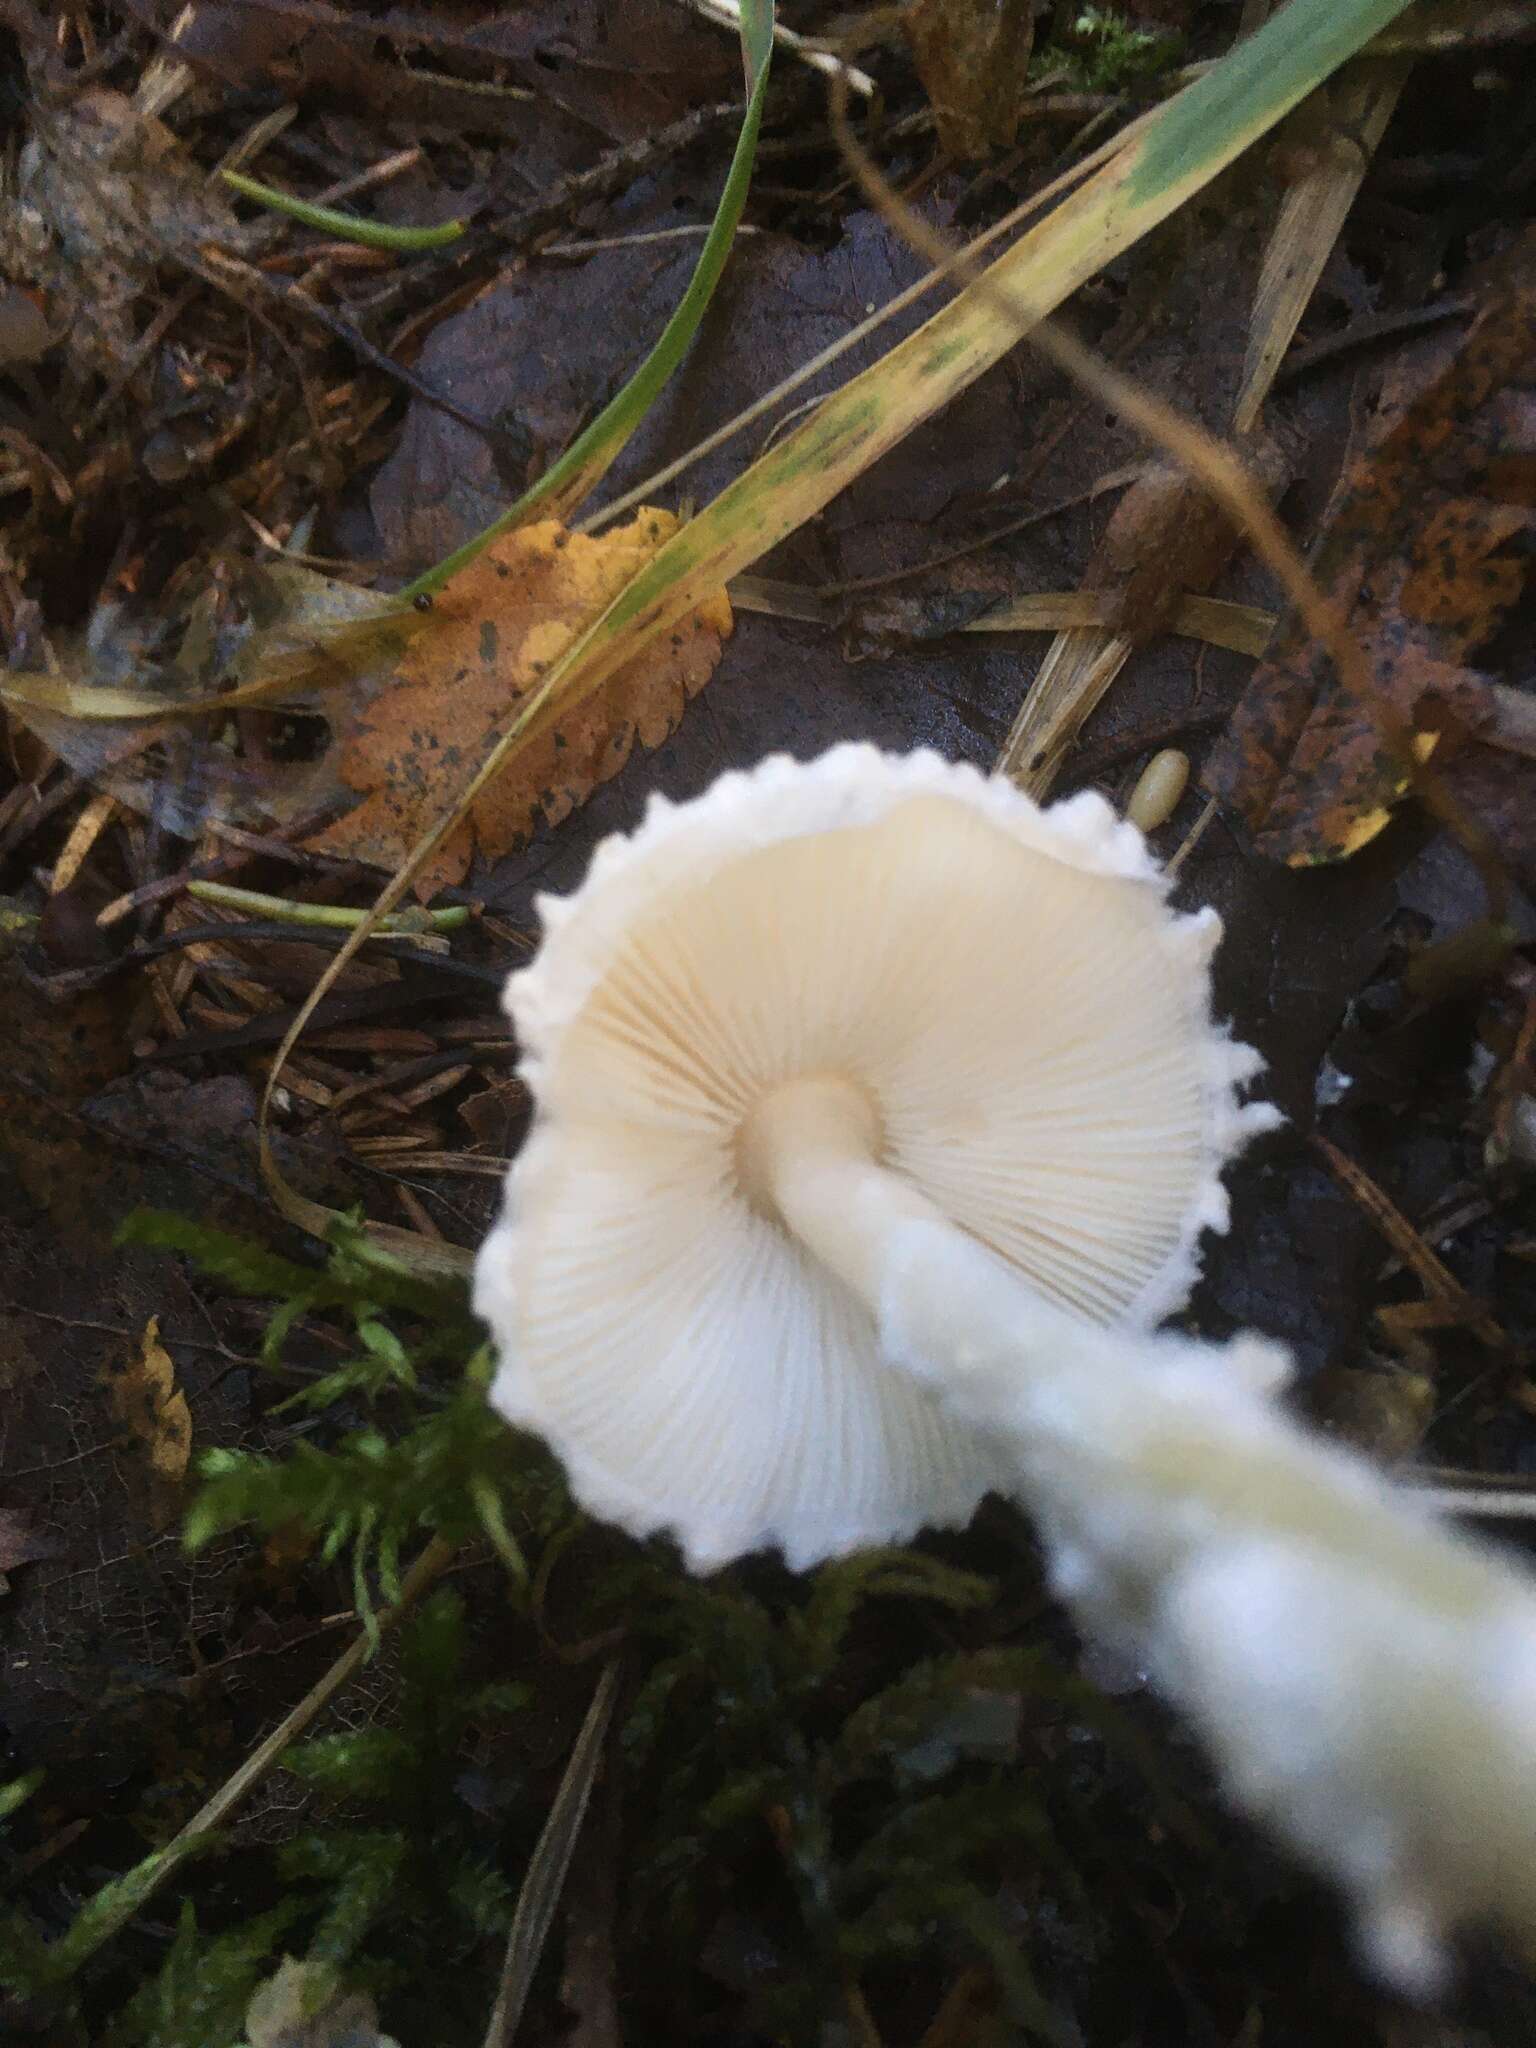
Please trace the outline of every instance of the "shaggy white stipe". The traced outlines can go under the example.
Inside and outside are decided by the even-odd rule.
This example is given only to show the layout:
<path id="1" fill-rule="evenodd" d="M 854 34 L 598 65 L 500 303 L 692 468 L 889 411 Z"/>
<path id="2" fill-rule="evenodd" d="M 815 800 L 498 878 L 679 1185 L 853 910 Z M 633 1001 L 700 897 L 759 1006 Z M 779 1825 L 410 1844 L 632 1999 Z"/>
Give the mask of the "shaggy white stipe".
<path id="1" fill-rule="evenodd" d="M 1094 1328 L 1022 1293 L 993 1258 L 956 1235 L 919 1223 L 891 1239 L 882 1318 L 886 1351 L 1007 1456 L 1017 1493 L 1038 1519 L 1052 1556 L 1054 1586 L 1096 1638 L 1145 1670 L 1201 1731 L 1218 1762 L 1231 1797 L 1352 1896 L 1363 1952 L 1377 1971 L 1411 1996 L 1431 1992 L 1444 1978 L 1448 1934 L 1469 1919 L 1500 1923 L 1527 1940 L 1536 1926 L 1536 1593 L 1498 1554 L 1449 1533 L 1364 1461 L 1293 1424 L 1271 1401 L 1288 1363 L 1282 1348 L 1248 1336 L 1221 1347 L 1181 1337 Z"/>

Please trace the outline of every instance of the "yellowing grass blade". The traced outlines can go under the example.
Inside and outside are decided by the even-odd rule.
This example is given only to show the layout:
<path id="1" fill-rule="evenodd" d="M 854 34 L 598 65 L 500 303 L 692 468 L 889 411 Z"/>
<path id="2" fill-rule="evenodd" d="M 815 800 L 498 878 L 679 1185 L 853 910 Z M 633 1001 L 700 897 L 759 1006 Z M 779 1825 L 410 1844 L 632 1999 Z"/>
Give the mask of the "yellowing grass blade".
<path id="1" fill-rule="evenodd" d="M 528 733 L 541 727 L 554 697 L 565 707 L 594 689 L 650 635 L 662 631 L 822 509 L 838 492 L 1003 356 L 1021 335 L 1016 306 L 1044 319 L 1084 282 L 1170 215 L 1405 7 L 1408 0 L 1291 0 L 1291 4 L 1172 101 L 1115 158 L 903 343 L 828 399 L 685 526 L 553 666 L 542 690 L 482 767 L 475 788 L 499 771 Z"/>
<path id="2" fill-rule="evenodd" d="M 1402 10 L 1408 0 L 1291 0 L 1286 8 L 1145 123 L 1115 157 L 919 330 L 831 397 L 676 534 L 555 663 L 539 691 L 483 762 L 457 804 L 418 845 L 378 898 L 375 917 L 394 908 L 427 858 L 527 739 L 595 689 L 649 640 L 819 512 L 838 492 L 1003 356 L 1029 324 L 1052 313 L 1075 289 L 1174 212 Z M 292 1221 L 324 1233 L 330 1214 L 283 1183 L 270 1152 L 264 1117 L 279 1072 L 314 1008 L 368 935 L 370 918 L 335 956 L 290 1029 L 271 1070 L 263 1104 L 262 1165 L 275 1199 Z M 404 1258 L 432 1257 L 440 1264 L 445 1247 L 402 1244 L 402 1232 L 380 1232 L 376 1236 Z"/>

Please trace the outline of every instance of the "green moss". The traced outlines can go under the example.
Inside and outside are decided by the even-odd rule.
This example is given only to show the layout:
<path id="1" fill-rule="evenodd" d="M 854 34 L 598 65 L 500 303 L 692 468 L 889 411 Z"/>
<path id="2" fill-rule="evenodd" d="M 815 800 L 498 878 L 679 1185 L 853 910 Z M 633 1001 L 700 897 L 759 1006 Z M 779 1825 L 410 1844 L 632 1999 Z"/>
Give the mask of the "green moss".
<path id="1" fill-rule="evenodd" d="M 219 1285 L 257 1294 L 277 1286 L 266 1358 L 285 1390 L 314 1348 L 309 1325 L 356 1340 L 355 1356 L 267 1411 L 285 1449 L 206 1452 L 186 1536 L 195 1548 L 239 1530 L 310 1537 L 312 1573 L 347 1567 L 360 1614 L 397 1593 L 401 1558 L 433 1533 L 492 1563 L 431 1594 L 394 1635 L 387 1704 L 347 1727 L 321 1724 L 282 1759 L 289 1787 L 308 1796 L 289 1838 L 268 1844 L 234 1830 L 199 1868 L 197 1913 L 163 1936 L 182 1878 L 161 1851 L 93 1893 L 64 1928 L 17 1913 L 0 1932 L 0 1977 L 59 2023 L 81 2012 L 110 2048 L 198 2048 L 235 2039 L 255 1980 L 287 1951 L 376 1999 L 389 2033 L 450 2048 L 482 2037 L 517 1896 L 598 1669 L 546 1647 L 623 1644 L 624 1686 L 610 1768 L 623 1821 L 613 1965 L 638 2038 L 675 2029 L 680 2013 L 720 1995 L 699 1964 L 740 1938 L 770 1959 L 731 1990 L 732 2023 L 770 2038 L 809 2039 L 912 1982 L 941 1986 L 969 1967 L 994 1986 L 1000 2040 L 1064 2041 L 1019 1902 L 1047 1893 L 1057 1914 L 1070 1909 L 1075 1881 L 1051 1774 L 1017 1748 L 1017 1716 L 1082 1714 L 1085 1690 L 1044 1648 L 1010 1641 L 997 1581 L 925 1548 L 870 1552 L 799 1579 L 760 1559 L 700 1583 L 664 1544 L 636 1545 L 581 1520 L 545 1452 L 500 1423 L 485 1401 L 489 1364 L 461 1298 L 392 1279 L 342 1245 L 315 1268 L 165 1218 L 138 1220 L 135 1234 L 202 1263 Z M 278 1664 L 269 1727 L 305 1688 Z M 976 1740 L 977 1703 L 1002 1740 Z"/>
<path id="2" fill-rule="evenodd" d="M 1182 38 L 1175 34 L 1142 28 L 1114 9 L 1087 5 L 1078 12 L 1062 40 L 1041 47 L 1034 66 L 1043 75 L 1065 74 L 1064 85 L 1073 90 L 1114 95 L 1171 70 L 1182 52 Z"/>

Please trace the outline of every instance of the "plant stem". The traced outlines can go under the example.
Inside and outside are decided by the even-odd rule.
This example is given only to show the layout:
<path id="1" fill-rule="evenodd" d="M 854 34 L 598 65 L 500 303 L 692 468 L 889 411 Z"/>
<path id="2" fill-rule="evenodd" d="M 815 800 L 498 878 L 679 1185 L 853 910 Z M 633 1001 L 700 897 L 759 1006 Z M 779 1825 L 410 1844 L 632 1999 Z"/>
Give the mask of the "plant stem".
<path id="1" fill-rule="evenodd" d="M 939 1211 L 906 1180 L 878 1163 L 882 1139 L 879 1114 L 866 1089 L 843 1077 L 829 1074 L 800 1077 L 775 1089 L 750 1113 L 738 1142 L 742 1181 L 757 1205 L 773 1214 L 817 1259 L 855 1292 L 877 1319 L 891 1231 L 918 1219 L 937 1228 L 948 1228 Z"/>
<path id="2" fill-rule="evenodd" d="M 304 903 L 213 881 L 200 880 L 187 883 L 185 892 L 198 900 L 284 922 L 335 929 L 354 929 L 367 915 L 366 910 L 333 905 Z M 380 918 L 374 929 L 379 934 L 409 935 L 425 930 L 440 932 L 461 928 L 471 919 L 470 907 L 462 905 L 429 910 L 410 910 Z"/>
<path id="3" fill-rule="evenodd" d="M 455 220 L 428 227 L 404 227 L 381 223 L 304 200 L 239 172 L 227 169 L 218 173 L 225 183 L 242 195 L 317 230 L 357 244 L 398 253 L 417 253 L 450 245 L 466 233 L 465 222 Z"/>

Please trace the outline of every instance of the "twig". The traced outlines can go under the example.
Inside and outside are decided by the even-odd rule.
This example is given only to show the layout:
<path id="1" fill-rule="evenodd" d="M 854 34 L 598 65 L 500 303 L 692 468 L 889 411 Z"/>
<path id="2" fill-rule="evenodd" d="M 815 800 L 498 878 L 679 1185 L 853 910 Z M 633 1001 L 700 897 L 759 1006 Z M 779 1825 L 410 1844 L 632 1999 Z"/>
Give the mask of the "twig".
<path id="1" fill-rule="evenodd" d="M 483 249 L 487 241 L 522 248 L 561 225 L 572 213 L 589 202 L 608 199 L 628 187 L 652 168 L 691 147 L 721 128 L 738 124 L 741 113 L 739 102 L 725 101 L 694 110 L 652 134 L 612 150 L 588 168 L 564 178 L 555 185 L 494 219 L 470 222 L 470 231 L 445 259 L 461 266 L 473 249 Z"/>
<path id="2" fill-rule="evenodd" d="M 1342 356 L 1387 340 L 1395 340 L 1473 314 L 1477 309 L 1477 301 L 1469 295 L 1453 295 L 1419 308 L 1368 315 L 1287 355 L 1274 381 L 1282 387 L 1302 379 Z"/>
<path id="3" fill-rule="evenodd" d="M 494 422 L 463 409 L 390 354 L 370 341 L 356 326 L 324 306 L 297 283 L 275 278 L 223 250 L 209 249 L 206 260 L 223 289 L 233 294 L 236 283 L 251 286 L 271 299 L 288 304 L 305 317 L 315 321 L 370 366 L 395 381 L 422 402 L 484 437 L 491 445 L 509 452 L 511 445 L 507 432 Z"/>
<path id="4" fill-rule="evenodd" d="M 999 526 L 992 527 L 963 544 L 917 562 L 869 576 L 820 585 L 817 590 L 824 596 L 861 593 L 920 577 L 1093 502 L 1101 495 L 1130 486 L 1143 474 L 1144 465 L 1136 462 L 1106 474 L 1084 489 L 1017 516 Z"/>
<path id="5" fill-rule="evenodd" d="M 1144 756 L 1149 758 L 1162 748 L 1183 744 L 1194 737 L 1202 736 L 1225 727 L 1229 714 L 1225 709 L 1216 712 L 1188 714 L 1144 728 L 1101 744 L 1076 750 L 1063 776 L 1062 794 L 1089 784 L 1126 763 Z"/>
<path id="6" fill-rule="evenodd" d="M 246 850 L 237 850 L 194 863 L 175 872 L 144 883 L 112 900 L 98 913 L 95 921 L 98 929 L 107 929 L 129 915 L 184 892 L 192 882 L 209 879 L 230 869 L 248 865 L 252 855 Z M 304 856 L 291 855 L 300 864 Z"/>
<path id="7" fill-rule="evenodd" d="M 12 852 L 49 817 L 80 794 L 87 786 L 84 778 L 67 770 L 46 794 L 35 784 L 31 785 L 31 800 L 19 807 L 7 826 L 0 833 L 0 858 Z"/>
<path id="8" fill-rule="evenodd" d="M 807 65 L 829 75 L 834 75 L 842 68 L 838 58 L 776 20 L 772 32 L 775 40 Z M 739 0 L 681 0 L 683 4 L 705 18 L 739 34 L 741 29 L 741 13 Z M 865 97 L 873 97 L 877 90 L 875 82 L 866 72 L 850 66 L 845 70 L 850 89 Z"/>

